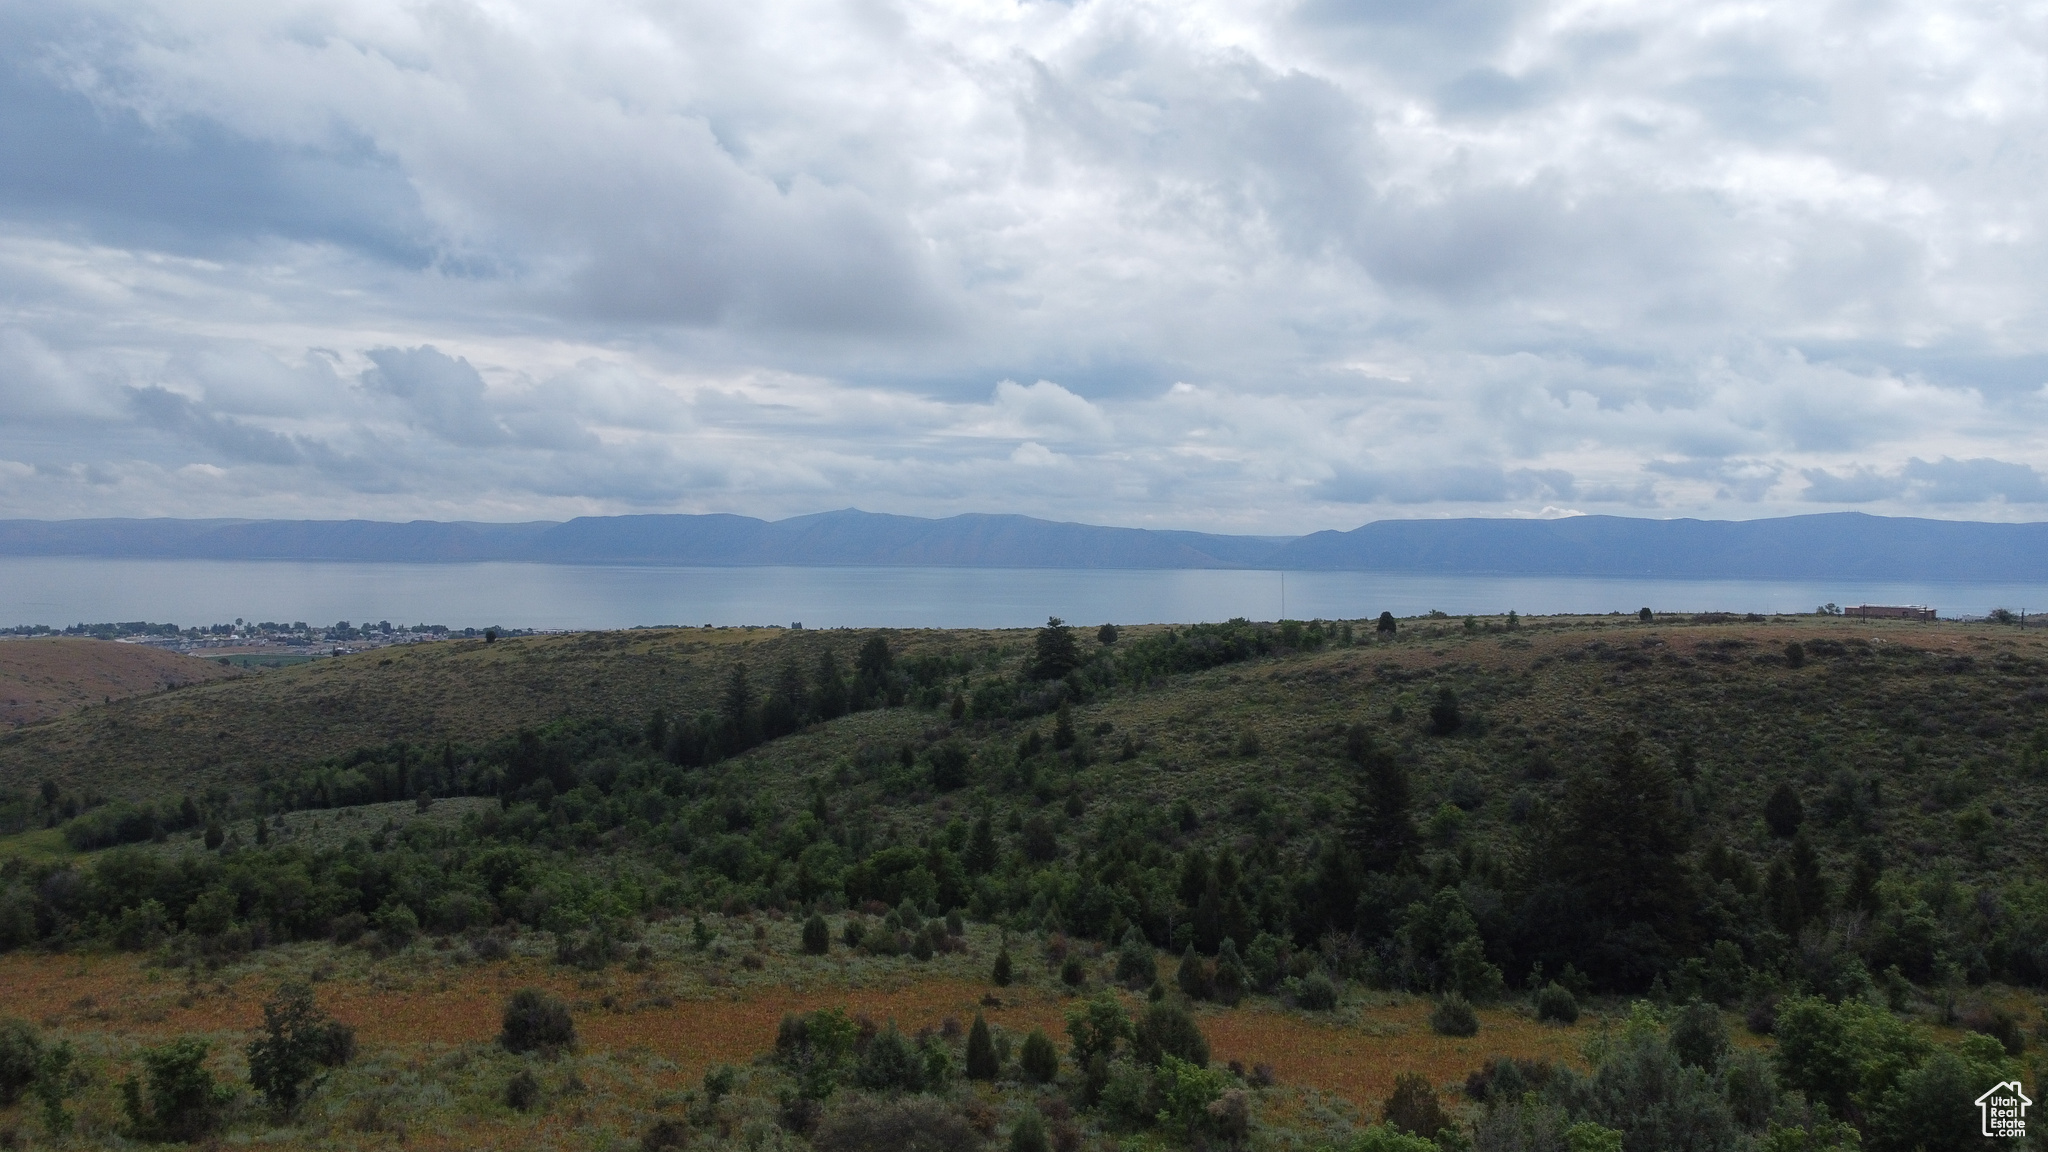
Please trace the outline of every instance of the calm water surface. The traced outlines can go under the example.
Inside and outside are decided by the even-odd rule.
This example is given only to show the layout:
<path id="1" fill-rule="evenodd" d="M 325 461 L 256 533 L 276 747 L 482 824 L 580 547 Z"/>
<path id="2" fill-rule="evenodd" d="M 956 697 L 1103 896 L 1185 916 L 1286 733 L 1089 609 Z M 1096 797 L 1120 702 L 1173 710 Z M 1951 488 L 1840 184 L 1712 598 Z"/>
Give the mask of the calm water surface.
<path id="1" fill-rule="evenodd" d="M 46 558 L 0 558 L 0 625 L 139 620 L 193 625 L 234 620 L 426 622 L 458 627 L 608 628 L 666 624 L 785 624 L 799 621 L 810 627 L 1025 627 L 1056 614 L 1074 622 L 1152 623 L 1281 618 L 1302 618 L 1362 618 L 1386 610 L 1405 617 L 1436 609 L 1452 613 L 1601 613 L 1613 611 L 1810 611 L 1823 602 L 1932 604 L 1945 616 L 1985 614 L 1993 608 L 2048 609 L 2048 584 L 1679 580 L 1569 577 L 1492 577 L 1320 572 L 886 568 L 682 568 L 575 566 L 522 563 L 428 564 Z"/>

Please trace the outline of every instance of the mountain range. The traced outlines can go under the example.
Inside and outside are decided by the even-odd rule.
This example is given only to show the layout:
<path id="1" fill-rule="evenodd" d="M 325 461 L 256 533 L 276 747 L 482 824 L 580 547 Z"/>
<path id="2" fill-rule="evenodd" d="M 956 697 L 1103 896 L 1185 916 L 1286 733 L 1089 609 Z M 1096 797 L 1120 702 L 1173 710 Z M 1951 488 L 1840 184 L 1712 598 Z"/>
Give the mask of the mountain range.
<path id="1" fill-rule="evenodd" d="M 931 520 L 848 509 L 771 521 L 735 515 L 635 515 L 517 523 L 174 519 L 0 520 L 0 555 L 324 561 L 429 562 L 508 561 L 606 565 L 1345 570 L 1408 573 L 1700 578 L 1841 578 L 2034 582 L 2048 575 L 2048 523 L 1984 523 L 1834 513 L 1741 521 L 1585 516 L 1546 520 L 1484 518 L 1380 521 L 1298 537 L 1230 535 L 1099 526 L 978 513 Z"/>

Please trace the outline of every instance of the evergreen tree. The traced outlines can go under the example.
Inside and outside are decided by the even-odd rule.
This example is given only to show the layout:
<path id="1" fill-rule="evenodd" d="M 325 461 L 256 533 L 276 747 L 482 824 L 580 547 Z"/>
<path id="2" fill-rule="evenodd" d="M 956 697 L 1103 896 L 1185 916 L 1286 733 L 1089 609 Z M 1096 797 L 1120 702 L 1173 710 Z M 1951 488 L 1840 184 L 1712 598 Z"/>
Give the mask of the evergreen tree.
<path id="1" fill-rule="evenodd" d="M 1057 1078 L 1060 1062 L 1059 1052 L 1042 1030 L 1034 1028 L 1027 1037 L 1021 1049 L 1019 1063 L 1026 1076 L 1040 1084 L 1050 1083 Z"/>
<path id="2" fill-rule="evenodd" d="M 992 1040 L 990 1029 L 982 1013 L 977 1011 L 969 1033 L 966 1050 L 966 1074 L 969 1079 L 987 1081 L 995 1080 L 999 1070 L 999 1062 Z"/>
<path id="3" fill-rule="evenodd" d="M 1070 628 L 1058 617 L 1050 617 L 1046 626 L 1038 630 L 1034 640 L 1034 649 L 1028 672 L 1032 678 L 1040 681 L 1062 679 L 1082 664 L 1079 650 Z"/>
<path id="4" fill-rule="evenodd" d="M 804 923 L 802 934 L 802 946 L 804 953 L 812 955 L 826 955 L 829 951 L 830 934 L 826 922 L 821 914 L 814 912 Z"/>
<path id="5" fill-rule="evenodd" d="M 755 733 L 754 697 L 745 663 L 735 663 L 720 699 L 720 713 L 724 750 L 729 755 L 753 746 Z"/>
<path id="6" fill-rule="evenodd" d="M 962 861 L 970 875 L 982 875 L 992 870 L 998 862 L 998 850 L 993 831 L 992 818 L 985 810 L 973 825 L 963 856 Z"/>
<path id="7" fill-rule="evenodd" d="M 1211 979 L 1207 965 L 1190 944 L 1184 953 L 1176 972 L 1176 983 L 1182 993 L 1193 999 L 1207 999 L 1212 993 Z"/>
<path id="8" fill-rule="evenodd" d="M 1346 831 L 1347 844 L 1366 872 L 1392 872 L 1401 869 L 1415 854 L 1418 838 L 1411 816 L 1412 794 L 1408 772 L 1389 750 L 1378 745 L 1362 725 L 1355 725 L 1347 736 L 1347 755 L 1356 770 L 1352 787 L 1353 795 Z"/>
<path id="9" fill-rule="evenodd" d="M 1803 803 L 1789 781 L 1781 781 L 1771 793 L 1764 806 L 1764 815 L 1766 823 L 1773 835 L 1781 839 L 1791 839 L 1805 819 Z"/>
<path id="10" fill-rule="evenodd" d="M 814 715 L 821 720 L 832 720 L 847 712 L 847 688 L 834 652 L 827 647 L 820 655 L 812 680 L 810 695 Z"/>
<path id="11" fill-rule="evenodd" d="M 1431 732 L 1435 735 L 1445 737 L 1455 734 L 1462 726 L 1463 720 L 1459 699 L 1454 691 L 1448 684 L 1440 687 L 1436 697 L 1429 710 Z"/>
<path id="12" fill-rule="evenodd" d="M 857 656 L 857 673 L 863 678 L 880 683 L 894 669 L 894 656 L 885 636 L 878 633 L 869 637 L 863 644 Z"/>
<path id="13" fill-rule="evenodd" d="M 1656 952 L 1689 939 L 1690 877 L 1680 859 L 1686 848 L 1685 823 L 1678 809 L 1669 774 L 1658 761 L 1644 755 L 1635 732 L 1622 732 L 1602 765 L 1578 771 L 1568 783 L 1558 834 L 1549 856 L 1557 876 L 1575 892 L 1591 921 L 1580 928 L 1592 936 L 1593 959 L 1616 984 L 1637 983 L 1662 961 Z M 1612 937 L 1610 944 L 1597 943 L 1601 937 Z"/>
<path id="14" fill-rule="evenodd" d="M 1009 952 L 1005 944 L 1000 950 L 993 964 L 992 973 L 992 980 L 998 987 L 1007 987 L 1013 980 L 1013 963 Z"/>
<path id="15" fill-rule="evenodd" d="M 1239 955 L 1234 940 L 1227 937 L 1220 942 L 1213 983 L 1215 998 L 1226 1005 L 1234 1007 L 1245 995 L 1249 981 L 1249 976 Z"/>
<path id="16" fill-rule="evenodd" d="M 1383 611 L 1376 620 L 1376 633 L 1383 637 L 1391 637 L 1396 634 L 1398 626 L 1395 618 L 1390 611 Z"/>

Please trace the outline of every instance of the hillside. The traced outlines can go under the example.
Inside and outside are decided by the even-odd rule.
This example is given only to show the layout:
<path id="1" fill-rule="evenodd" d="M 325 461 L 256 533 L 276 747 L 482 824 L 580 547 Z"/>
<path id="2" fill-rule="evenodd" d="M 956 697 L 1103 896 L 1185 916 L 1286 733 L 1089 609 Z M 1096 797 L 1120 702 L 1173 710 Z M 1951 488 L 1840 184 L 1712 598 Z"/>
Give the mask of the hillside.
<path id="1" fill-rule="evenodd" d="M 216 664 L 139 645 L 57 637 L 0 640 L 0 729 L 15 728 L 61 716 L 91 704 L 237 677 L 237 673 Z"/>
<path id="2" fill-rule="evenodd" d="M 670 630 L 428 644 L 97 707 L 5 738 L 9 779 L 54 786 L 6 801 L 21 827 L 0 857 L 0 977 L 42 1027 L 97 1054 L 77 1111 L 92 1139 L 153 1130 L 118 1118 L 117 1078 L 197 1032 L 233 1048 L 261 1032 L 256 1005 L 284 980 L 307 980 L 368 1049 L 309 1114 L 244 1109 L 191 1124 L 322 1149 L 432 1125 L 439 1147 L 617 1143 L 738 1149 L 747 1137 L 796 1152 L 887 1152 L 919 1131 L 952 1133 L 925 1152 L 979 1152 L 1007 1125 L 1015 1152 L 1072 1152 L 1110 1139 L 1172 1149 L 1516 1150 L 1585 1147 L 1767 1149 L 1972 1147 L 1965 1084 L 2040 1073 L 2048 979 L 2048 640 L 2005 626 L 1620 617 L 1404 621 L 1387 637 L 1367 622 L 999 633 Z M 491 1038 L 517 986 L 581 1049 L 532 1056 Z M 73 811 L 95 789 L 136 799 Z"/>
<path id="3" fill-rule="evenodd" d="M 226 669 L 187 656 L 166 656 L 127 644 L 100 647 L 150 655 L 194 674 L 179 690 L 103 704 L 64 718 L 0 735 L 0 790 L 32 789 L 48 778 L 71 790 L 119 800 L 250 787 L 257 773 L 388 742 L 480 742 L 532 723 L 571 717 L 645 717 L 657 708 L 687 714 L 709 706 L 734 661 L 747 661 L 763 676 L 790 656 L 809 664 L 827 647 L 849 660 L 865 633 L 795 632 L 779 629 L 667 629 L 484 640 L 448 640 L 333 658 L 220 684 Z M 931 646 L 993 645 L 996 634 L 898 632 L 891 637 L 908 654 Z M 0 659 L 14 647 L 95 641 L 0 642 Z"/>

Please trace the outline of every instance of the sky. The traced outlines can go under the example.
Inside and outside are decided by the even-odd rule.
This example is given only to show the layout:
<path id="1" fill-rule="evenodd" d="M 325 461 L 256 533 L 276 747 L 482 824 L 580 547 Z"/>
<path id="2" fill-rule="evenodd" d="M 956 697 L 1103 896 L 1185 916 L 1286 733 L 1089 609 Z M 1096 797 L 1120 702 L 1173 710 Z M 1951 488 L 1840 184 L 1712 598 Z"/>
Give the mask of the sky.
<path id="1" fill-rule="evenodd" d="M 774 518 L 844 507 L 917 515 L 999 511 L 1108 524 L 1281 534 L 1411 517 L 1606 514 L 1740 518 L 1834 511 L 1994 520 L 2048 520 L 2048 8 L 2040 3 L 1403 0 L 729 3 L 305 0 L 0 0 L 0 517 L 190 516 L 514 520 L 644 512 L 731 512 Z"/>

